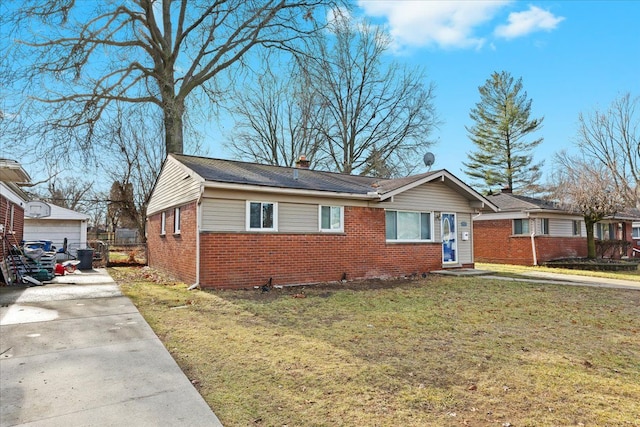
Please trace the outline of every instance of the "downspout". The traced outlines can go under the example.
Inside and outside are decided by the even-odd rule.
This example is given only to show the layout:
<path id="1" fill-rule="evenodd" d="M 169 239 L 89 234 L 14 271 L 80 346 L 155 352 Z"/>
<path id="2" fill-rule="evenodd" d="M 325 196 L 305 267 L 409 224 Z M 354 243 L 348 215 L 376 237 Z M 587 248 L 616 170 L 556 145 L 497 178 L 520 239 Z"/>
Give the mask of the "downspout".
<path id="1" fill-rule="evenodd" d="M 533 262 L 534 266 L 538 266 L 537 259 L 537 254 L 535 240 L 535 219 L 532 220 L 530 217 L 530 213 L 527 213 L 527 218 L 528 218 L 530 222 L 531 232 L 531 244 L 532 248 Z"/>
<path id="2" fill-rule="evenodd" d="M 193 285 L 189 286 L 188 290 L 199 288 L 200 284 L 200 241 L 202 214 L 202 210 L 201 206 L 204 190 L 204 186 L 201 182 L 200 186 L 200 190 L 196 205 L 196 270 L 196 279 Z"/>

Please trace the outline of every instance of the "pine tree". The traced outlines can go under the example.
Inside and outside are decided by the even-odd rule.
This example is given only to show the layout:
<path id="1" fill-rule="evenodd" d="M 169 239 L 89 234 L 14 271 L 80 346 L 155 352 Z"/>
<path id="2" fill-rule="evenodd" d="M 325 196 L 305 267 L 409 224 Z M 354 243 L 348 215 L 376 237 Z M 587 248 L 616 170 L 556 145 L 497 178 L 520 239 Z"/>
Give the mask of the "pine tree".
<path id="1" fill-rule="evenodd" d="M 469 161 L 463 163 L 466 168 L 465 173 L 477 182 L 478 186 L 487 191 L 497 188 L 507 187 L 516 192 L 536 193 L 538 188 L 536 184 L 541 175 L 542 162 L 532 164 L 533 159 L 532 150 L 543 141 L 542 137 L 532 140 L 524 139 L 530 134 L 541 128 L 543 118 L 530 119 L 532 100 L 527 99 L 527 92 L 522 90 L 522 79 L 515 80 L 507 71 L 499 73 L 495 71 L 479 90 L 481 99 L 471 111 L 470 116 L 475 123 L 472 127 L 466 127 L 470 138 L 479 150 L 467 154 Z"/>

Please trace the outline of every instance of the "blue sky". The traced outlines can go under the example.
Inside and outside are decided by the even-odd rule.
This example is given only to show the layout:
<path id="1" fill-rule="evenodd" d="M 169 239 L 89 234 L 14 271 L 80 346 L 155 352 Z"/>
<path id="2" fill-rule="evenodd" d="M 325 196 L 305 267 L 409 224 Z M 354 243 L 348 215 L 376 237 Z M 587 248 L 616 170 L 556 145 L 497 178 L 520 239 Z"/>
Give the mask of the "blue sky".
<path id="1" fill-rule="evenodd" d="M 475 148 L 468 138 L 465 126 L 471 125 L 469 112 L 479 100 L 478 89 L 494 71 L 506 71 L 523 80 L 524 89 L 532 101 L 532 117 L 544 117 L 543 127 L 537 135 L 544 137 L 544 142 L 534 150 L 534 161 L 545 160 L 545 173 L 551 169 L 553 154 L 563 149 L 572 150 L 579 112 L 587 113 L 596 108 L 605 109 L 617 97 L 627 92 L 640 96 L 640 1 L 634 1 L 464 1 L 460 2 L 415 0 L 411 1 L 357 0 L 355 12 L 389 28 L 394 40 L 394 50 L 389 56 L 395 60 L 424 67 L 428 78 L 437 86 L 435 104 L 439 115 L 444 122 L 433 136 L 439 141 L 429 149 L 437 156 L 433 169 L 445 168 L 462 179 L 467 180 L 462 168 L 468 152 Z M 232 155 L 216 143 L 210 149 L 210 155 L 229 159 Z"/>

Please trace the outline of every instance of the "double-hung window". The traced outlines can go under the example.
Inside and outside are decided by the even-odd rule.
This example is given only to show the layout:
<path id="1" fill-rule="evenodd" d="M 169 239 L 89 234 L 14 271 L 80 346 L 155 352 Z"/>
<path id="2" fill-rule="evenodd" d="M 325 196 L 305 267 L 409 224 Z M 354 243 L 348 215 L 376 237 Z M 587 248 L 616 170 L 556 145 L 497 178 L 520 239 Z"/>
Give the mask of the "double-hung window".
<path id="1" fill-rule="evenodd" d="M 640 226 L 636 227 L 635 225 L 632 229 L 632 238 L 635 239 L 640 239 Z"/>
<path id="2" fill-rule="evenodd" d="M 432 224 L 431 213 L 424 212 L 398 211 L 387 210 L 385 213 L 386 219 L 386 241 L 432 241 Z"/>
<path id="3" fill-rule="evenodd" d="M 344 219 L 343 208 L 342 206 L 325 206 L 321 205 L 319 208 L 319 221 L 320 231 L 325 232 L 341 232 L 344 230 L 343 223 Z"/>
<path id="4" fill-rule="evenodd" d="M 277 203 L 271 202 L 259 202 L 249 201 L 247 204 L 247 230 L 260 231 L 277 231 Z"/>
<path id="5" fill-rule="evenodd" d="M 518 235 L 528 235 L 529 233 L 529 220 L 527 219 L 514 219 L 513 222 L 513 234 Z"/>
<path id="6" fill-rule="evenodd" d="M 164 210 L 161 214 L 161 227 L 160 234 L 162 235 L 166 235 L 166 213 Z"/>

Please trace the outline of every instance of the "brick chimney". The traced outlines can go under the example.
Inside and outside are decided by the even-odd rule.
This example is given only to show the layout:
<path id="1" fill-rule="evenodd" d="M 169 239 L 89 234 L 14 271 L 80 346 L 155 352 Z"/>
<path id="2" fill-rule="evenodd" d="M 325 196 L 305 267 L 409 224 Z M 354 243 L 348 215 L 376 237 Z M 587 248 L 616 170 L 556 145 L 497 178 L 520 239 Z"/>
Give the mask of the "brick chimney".
<path id="1" fill-rule="evenodd" d="M 501 193 L 510 194 L 512 193 L 512 189 L 508 186 L 506 186 L 501 189 Z"/>
<path id="2" fill-rule="evenodd" d="M 309 169 L 310 165 L 310 161 L 306 159 L 306 157 L 305 155 L 301 155 L 297 161 L 295 163 L 296 167 L 300 169 Z"/>

